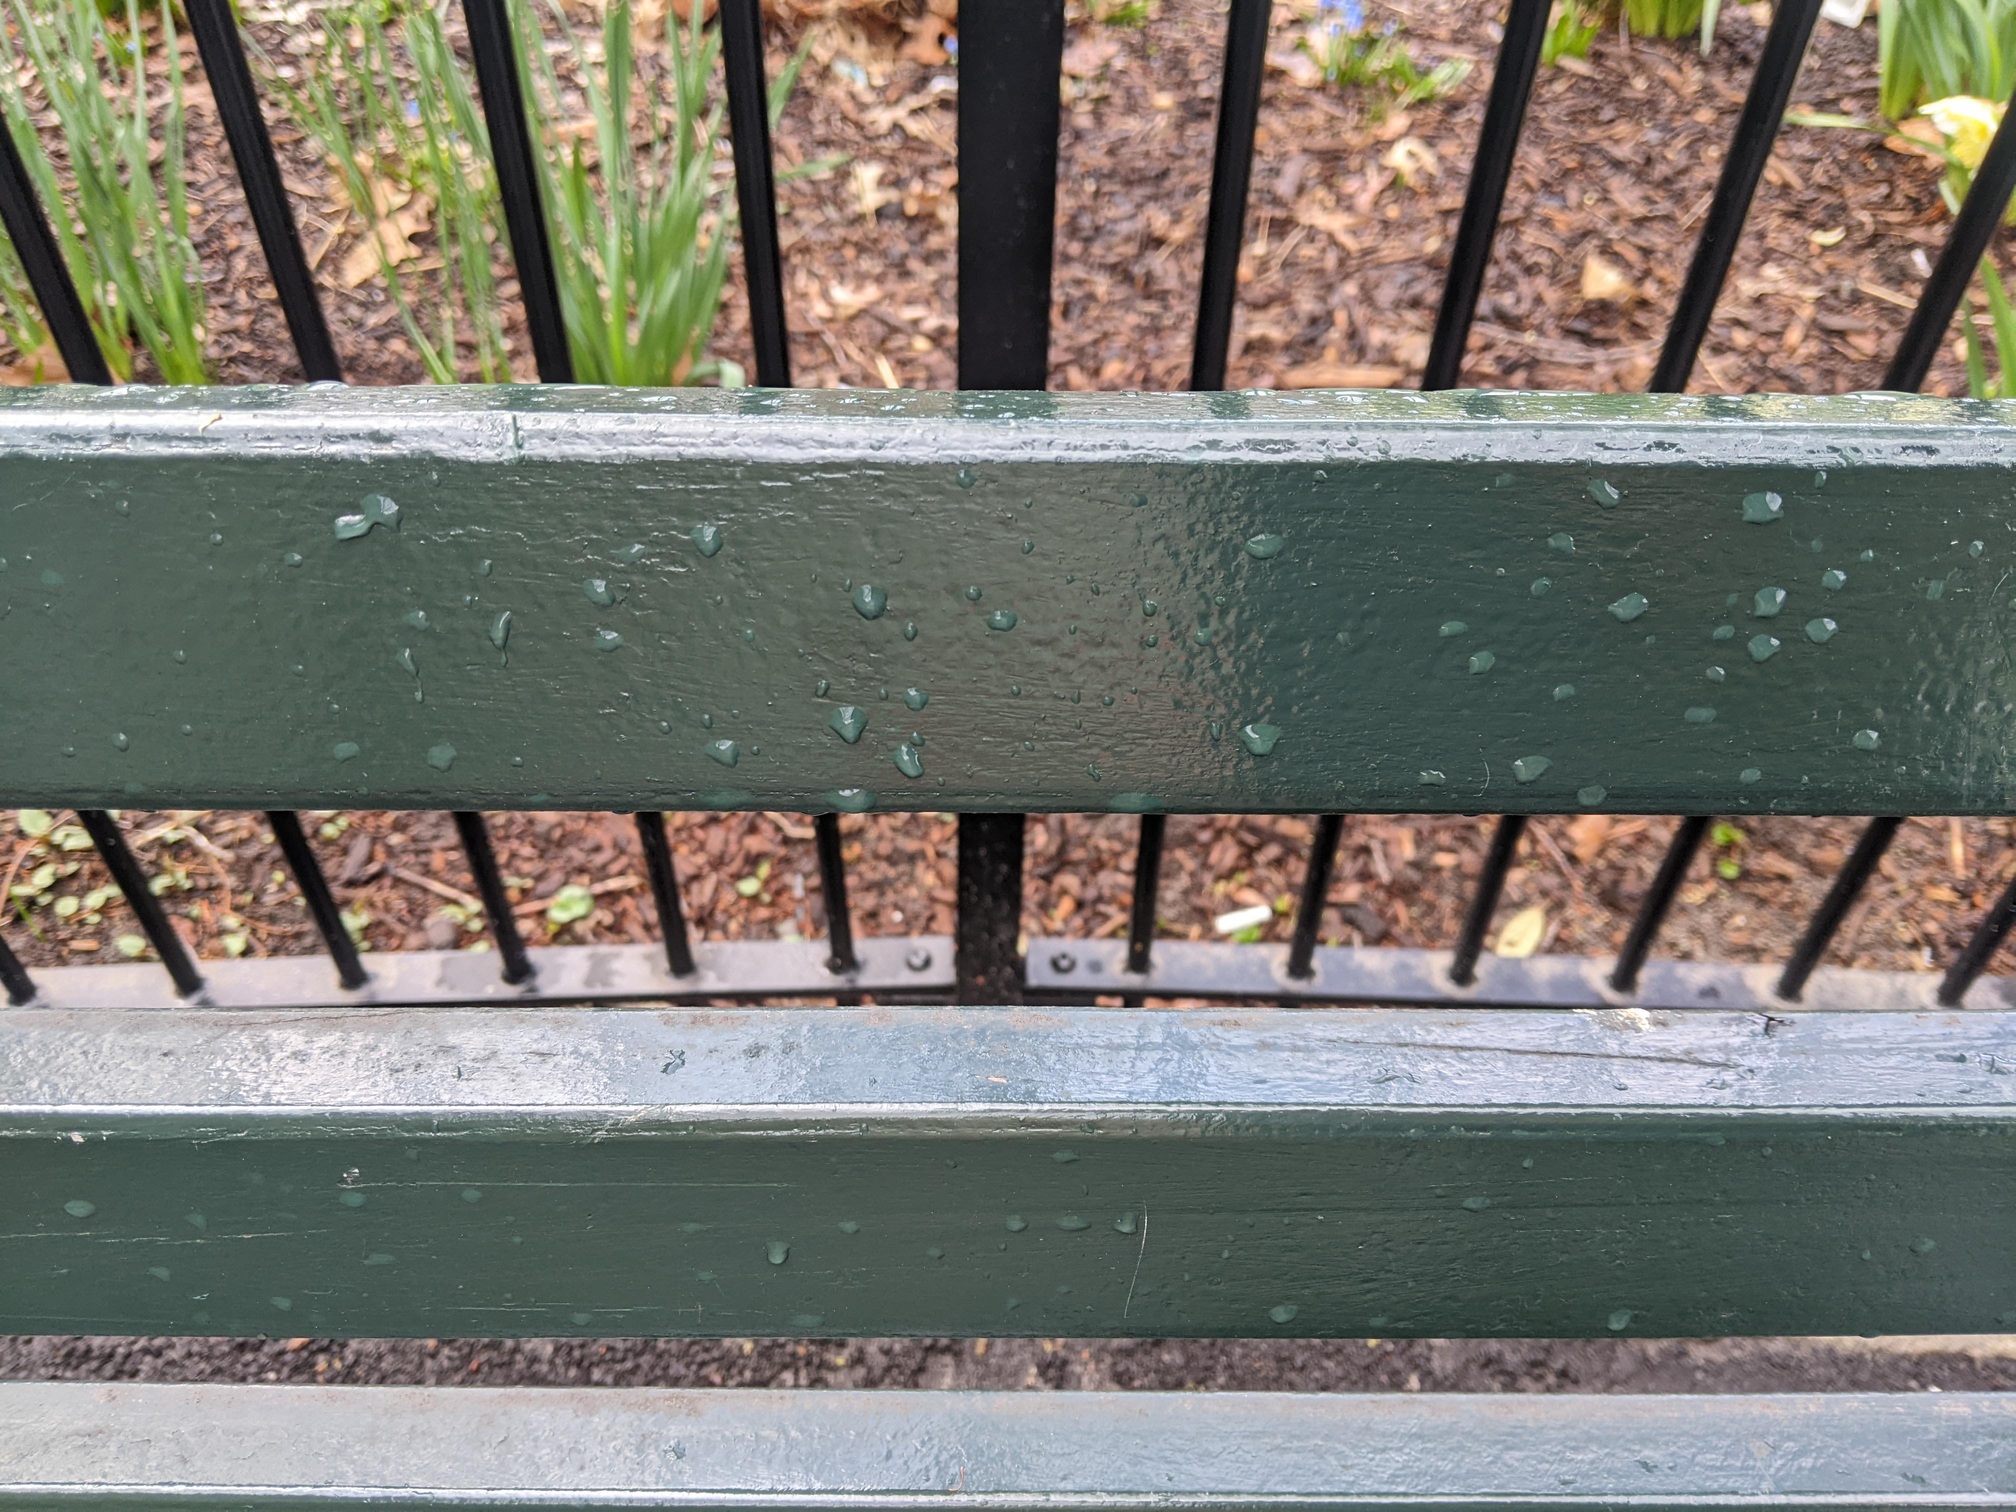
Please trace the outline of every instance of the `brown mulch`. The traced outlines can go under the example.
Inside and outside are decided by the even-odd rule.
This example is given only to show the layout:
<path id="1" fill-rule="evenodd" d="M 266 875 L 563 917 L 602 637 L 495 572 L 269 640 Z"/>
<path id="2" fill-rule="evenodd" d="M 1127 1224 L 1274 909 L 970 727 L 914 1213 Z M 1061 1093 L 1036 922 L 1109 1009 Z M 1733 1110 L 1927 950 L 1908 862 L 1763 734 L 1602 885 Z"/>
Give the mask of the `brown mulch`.
<path id="1" fill-rule="evenodd" d="M 1469 384 L 1615 390 L 1645 383 L 1763 34 L 1751 10 L 1728 6 L 1715 50 L 1603 35 L 1586 61 L 1541 72 L 1464 374 Z M 1371 9 L 1403 19 L 1415 58 L 1473 57 L 1478 66 L 1449 99 L 1378 117 L 1355 98 L 1268 71 L 1230 376 L 1235 386 L 1414 381 L 1424 357 L 1497 39 L 1490 7 L 1463 0 L 1413 0 Z M 782 189 L 795 372 L 803 384 L 948 386 L 953 382 L 956 69 L 924 57 L 930 34 L 855 30 L 844 17 L 814 23 L 812 55 L 776 140 L 785 164 L 843 154 L 843 165 Z M 1066 57 L 1051 380 L 1056 388 L 1180 388 L 1187 373 L 1223 23 L 1209 0 L 1163 0 L 1145 28 L 1099 25 L 1074 10 Z M 1830 392 L 1874 385 L 1947 226 L 1931 166 L 1862 134 L 1788 126 L 1773 157 L 1694 378 L 1698 390 Z M 1747 819 L 1697 862 L 1660 947 L 1674 955 L 1747 960 L 1779 957 L 1853 840 L 1853 822 Z M 260 815 L 127 815 L 198 953 L 288 954 L 317 948 Z M 1917 971 L 1949 956 L 2016 862 L 2011 821 L 1912 820 L 1842 934 L 1836 960 Z M 471 885 L 444 814 L 315 815 L 325 867 L 372 949 L 487 945 L 458 915 Z M 1447 945 L 1489 821 L 1401 816 L 1349 823 L 1323 934 L 1340 943 Z M 655 923 L 629 821 L 605 814 L 498 815 L 496 843 L 529 934 L 566 941 L 654 939 Z M 799 815 L 672 816 L 673 838 L 693 927 L 710 939 L 815 935 L 825 928 L 808 822 Z M 1534 824 L 1501 914 L 1544 904 L 1548 951 L 1614 950 L 1671 827 L 1669 821 L 1586 817 Z M 199 71 L 193 73 L 191 174 L 221 381 L 292 379 L 297 373 Z M 1300 818 L 1174 819 L 1160 909 L 1169 934 L 1209 938 L 1213 915 L 1248 903 L 1282 904 L 1298 886 L 1310 825 Z M 280 121 L 274 131 L 346 368 L 358 383 L 418 382 L 420 368 L 382 286 L 340 287 L 335 272 L 357 235 L 312 149 Z M 873 935 L 948 930 L 953 894 L 951 819 L 923 813 L 845 819 L 856 928 Z M 1125 929 L 1134 826 L 1116 817 L 1033 819 L 1024 914 L 1028 931 L 1110 936 Z M 8 936 L 31 964 L 116 959 L 132 918 L 116 899 L 58 918 L 52 903 L 106 884 L 89 853 L 57 850 L 9 826 L 0 847 L 10 886 L 34 886 Z M 1873 114 L 1875 32 L 1821 24 L 1794 108 Z M 591 917 L 551 929 L 544 903 L 569 882 L 597 886 Z M 733 280 L 716 349 L 744 353 L 747 317 Z M 1960 368 L 1949 350 L 1928 387 L 1961 392 Z M 269 18 L 255 25 L 268 49 L 283 50 L 288 28 Z M 1288 52 L 1296 20 L 1281 6 L 1273 50 Z M 519 327 L 513 355 L 529 377 L 529 348 Z"/>

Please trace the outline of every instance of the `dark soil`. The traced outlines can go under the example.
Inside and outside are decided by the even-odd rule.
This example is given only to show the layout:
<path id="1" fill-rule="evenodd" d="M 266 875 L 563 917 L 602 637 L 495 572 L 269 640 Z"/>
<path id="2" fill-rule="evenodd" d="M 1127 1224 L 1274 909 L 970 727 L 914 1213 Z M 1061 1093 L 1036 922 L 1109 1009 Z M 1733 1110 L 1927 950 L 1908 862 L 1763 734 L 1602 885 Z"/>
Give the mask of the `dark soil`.
<path id="1" fill-rule="evenodd" d="M 1561 1392 L 1967 1391 L 2016 1389 L 2016 1341 L 2002 1339 L 1842 1340 L 1348 1341 L 850 1340 L 289 1340 L 0 1337 L 0 1379 L 216 1381 L 346 1384 L 858 1388 Z"/>

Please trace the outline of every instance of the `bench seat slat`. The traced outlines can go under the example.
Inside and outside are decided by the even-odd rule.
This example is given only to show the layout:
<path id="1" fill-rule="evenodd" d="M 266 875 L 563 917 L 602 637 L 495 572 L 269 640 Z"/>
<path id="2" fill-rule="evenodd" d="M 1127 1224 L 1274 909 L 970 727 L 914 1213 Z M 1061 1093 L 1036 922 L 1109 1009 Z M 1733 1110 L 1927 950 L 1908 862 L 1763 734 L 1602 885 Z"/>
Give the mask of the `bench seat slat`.
<path id="1" fill-rule="evenodd" d="M 874 1335 L 1523 1336 L 2000 1332 L 2016 1321 L 2016 1015 L 2004 1013 L 1737 1013 L 1016 1009 L 520 1010 L 23 1010 L 0 1014 L 0 1143 L 10 1201 L 0 1240 L 0 1331 L 383 1335 Z"/>
<path id="2" fill-rule="evenodd" d="M 2016 1399 L 1994 1394 L 1705 1396 L 1371 1396 L 1204 1393 L 964 1393 L 13 1384 L 0 1386 L 0 1506 L 121 1508 L 598 1507 L 1111 1509 L 1134 1508 L 1572 1508 L 1986 1508 L 2016 1505 Z"/>
<path id="3" fill-rule="evenodd" d="M 2007 634 L 2016 432 L 1988 407 L 1880 397 L 1727 400 L 1637 396 L 710 394 L 504 389 L 473 391 L 186 390 L 0 394 L 0 579 L 10 680 L 0 701 L 0 785 L 14 801 L 54 807 L 841 808 L 1268 811 L 2007 813 L 2012 781 Z"/>

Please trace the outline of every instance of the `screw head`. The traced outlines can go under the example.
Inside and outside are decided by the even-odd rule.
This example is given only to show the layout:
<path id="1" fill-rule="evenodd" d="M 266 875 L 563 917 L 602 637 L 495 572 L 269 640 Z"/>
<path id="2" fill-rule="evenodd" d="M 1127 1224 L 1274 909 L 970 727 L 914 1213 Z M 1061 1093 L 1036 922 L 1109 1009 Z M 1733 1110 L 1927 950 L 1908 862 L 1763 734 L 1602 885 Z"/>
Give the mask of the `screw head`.
<path id="1" fill-rule="evenodd" d="M 1062 975 L 1074 971 L 1077 965 L 1076 957 L 1068 951 L 1060 951 L 1053 954 L 1050 961 L 1051 968 Z"/>
<path id="2" fill-rule="evenodd" d="M 905 956 L 905 965 L 910 971 L 917 972 L 925 971 L 931 966 L 933 959 L 931 951 L 920 946 L 911 948 Z"/>

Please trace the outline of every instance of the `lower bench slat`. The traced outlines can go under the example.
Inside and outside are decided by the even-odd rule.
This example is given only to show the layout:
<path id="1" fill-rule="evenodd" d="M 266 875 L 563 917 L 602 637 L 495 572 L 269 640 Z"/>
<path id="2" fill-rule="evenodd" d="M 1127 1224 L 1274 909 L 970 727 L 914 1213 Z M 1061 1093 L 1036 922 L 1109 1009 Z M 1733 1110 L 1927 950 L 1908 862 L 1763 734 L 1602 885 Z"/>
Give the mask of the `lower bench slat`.
<path id="1" fill-rule="evenodd" d="M 885 1507 L 1088 1508 L 1564 1508 L 1975 1508 L 2016 1506 L 2016 1398 L 2001 1395 L 1545 1396 L 710 1391 L 63 1384 L 0 1384 L 0 1506 L 178 1509 L 719 1507 L 736 1509 Z"/>
<path id="2" fill-rule="evenodd" d="M 2016 1318 L 2016 1013 L 1967 1012 L 1783 1014 L 1325 1009 L 518 1009 L 0 1011 L 0 1332 L 385 1336 L 709 1335 L 1544 1336 L 2001 1332 Z"/>

